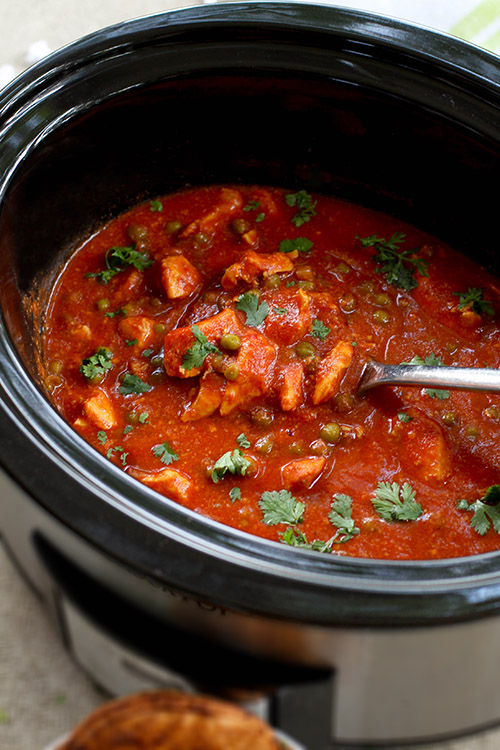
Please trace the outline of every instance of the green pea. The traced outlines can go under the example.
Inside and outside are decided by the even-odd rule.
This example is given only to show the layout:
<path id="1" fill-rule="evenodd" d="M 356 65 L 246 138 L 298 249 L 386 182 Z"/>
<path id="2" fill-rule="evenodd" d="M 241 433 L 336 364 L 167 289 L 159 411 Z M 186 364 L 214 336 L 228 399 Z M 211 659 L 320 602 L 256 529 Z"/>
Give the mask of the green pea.
<path id="1" fill-rule="evenodd" d="M 304 441 L 295 441 L 291 443 L 290 443 L 288 447 L 289 452 L 295 455 L 302 455 L 305 451 L 305 446 L 303 442 Z"/>
<path id="2" fill-rule="evenodd" d="M 253 423 L 260 427 L 266 427 L 270 425 L 273 421 L 274 417 L 273 413 L 269 410 L 263 407 L 260 407 L 255 409 L 252 413 L 252 419 Z"/>
<path id="3" fill-rule="evenodd" d="M 163 356 L 160 354 L 156 354 L 151 357 L 150 361 L 152 366 L 155 367 L 159 367 L 163 365 Z"/>
<path id="4" fill-rule="evenodd" d="M 320 431 L 320 435 L 321 439 L 330 444 L 335 444 L 340 440 L 342 433 L 341 427 L 338 423 L 334 422 L 330 422 L 323 426 Z"/>
<path id="5" fill-rule="evenodd" d="M 251 225 L 243 218 L 235 218 L 231 223 L 231 230 L 237 235 L 243 235 L 251 229 Z"/>
<path id="6" fill-rule="evenodd" d="M 105 298 L 101 298 L 96 301 L 96 306 L 99 311 L 104 311 L 108 310 L 110 306 L 110 302 L 109 299 Z"/>
<path id="7" fill-rule="evenodd" d="M 295 351 L 298 356 L 302 358 L 306 358 L 314 356 L 316 354 L 316 350 L 315 346 L 311 343 L 306 341 L 299 341 L 295 347 Z"/>
<path id="8" fill-rule="evenodd" d="M 442 422 L 448 426 L 452 426 L 457 424 L 458 422 L 458 416 L 456 412 L 452 411 L 447 411 L 449 412 L 445 412 L 442 416 Z"/>
<path id="9" fill-rule="evenodd" d="M 147 237 L 148 231 L 146 226 L 135 224 L 131 224 L 127 229 L 127 234 L 132 241 L 138 242 L 142 241 Z"/>
<path id="10" fill-rule="evenodd" d="M 63 368 L 63 364 L 62 360 L 58 359 L 56 359 L 51 361 L 48 367 L 49 372 L 54 375 L 59 375 L 61 372 Z"/>
<path id="11" fill-rule="evenodd" d="M 312 442 L 309 446 L 310 452 L 314 455 L 322 456 L 328 453 L 328 447 L 325 441 L 321 439 L 317 439 Z"/>
<path id="12" fill-rule="evenodd" d="M 241 345 L 241 339 L 235 334 L 226 333 L 222 336 L 220 340 L 220 345 L 225 349 L 231 351 L 235 351 L 239 349 Z"/>
<path id="13" fill-rule="evenodd" d="M 237 365 L 235 364 L 231 364 L 224 370 L 223 374 L 226 379 L 230 381 L 233 381 L 237 379 L 239 374 L 239 369 Z"/>
<path id="14" fill-rule="evenodd" d="M 375 322 L 380 324 L 385 325 L 390 322 L 391 317 L 389 313 L 383 309 L 376 309 L 373 314 L 373 318 Z"/>
<path id="15" fill-rule="evenodd" d="M 170 220 L 166 225 L 165 230 L 167 234 L 173 234 L 179 231 L 182 227 L 182 223 L 178 220 Z"/>
<path id="16" fill-rule="evenodd" d="M 266 289 L 270 290 L 279 288 L 281 284 L 281 279 L 279 274 L 272 274 L 265 279 L 263 284 Z"/>
<path id="17" fill-rule="evenodd" d="M 153 326 L 153 328 L 154 332 L 159 335 L 163 335 L 166 334 L 167 330 L 166 324 L 158 323 Z"/>
<path id="18" fill-rule="evenodd" d="M 392 301 L 389 295 L 385 293 L 382 292 L 375 295 L 374 302 L 377 306 L 381 307 L 385 307 L 390 306 Z"/>
<path id="19" fill-rule="evenodd" d="M 255 444 L 255 448 L 259 453 L 264 454 L 268 454 L 272 451 L 273 445 L 273 441 L 270 435 L 265 437 L 258 439 Z"/>

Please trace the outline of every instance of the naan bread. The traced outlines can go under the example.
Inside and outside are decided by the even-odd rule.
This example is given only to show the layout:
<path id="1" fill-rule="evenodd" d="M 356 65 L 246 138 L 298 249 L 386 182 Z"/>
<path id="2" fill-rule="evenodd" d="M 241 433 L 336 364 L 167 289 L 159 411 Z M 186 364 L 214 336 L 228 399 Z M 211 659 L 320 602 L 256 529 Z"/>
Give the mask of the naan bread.
<path id="1" fill-rule="evenodd" d="M 206 696 L 168 691 L 158 691 L 137 694 L 114 700 L 105 704 L 96 710 L 75 729 L 59 750 L 279 750 L 281 745 L 268 725 L 253 715 L 232 704 Z"/>

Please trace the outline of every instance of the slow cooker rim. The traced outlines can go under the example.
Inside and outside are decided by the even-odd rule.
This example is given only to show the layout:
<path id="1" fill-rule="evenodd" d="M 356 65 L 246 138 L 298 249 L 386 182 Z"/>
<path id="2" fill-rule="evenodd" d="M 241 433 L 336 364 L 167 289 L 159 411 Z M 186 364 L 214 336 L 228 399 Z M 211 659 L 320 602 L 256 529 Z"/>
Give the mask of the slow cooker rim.
<path id="1" fill-rule="evenodd" d="M 319 586 L 329 587 L 364 588 L 356 579 L 360 572 L 372 571 L 371 585 L 385 594 L 394 593 L 402 589 L 417 593 L 424 580 L 426 591 L 432 590 L 439 592 L 491 584 L 496 588 L 500 582 L 500 571 L 495 568 L 499 552 L 470 558 L 432 561 L 389 561 L 323 556 L 308 552 L 288 549 L 284 545 L 257 538 L 204 519 L 172 503 L 171 511 L 190 517 L 190 525 L 208 527 L 218 539 L 216 546 L 208 545 L 206 554 L 217 555 L 220 550 L 234 549 L 239 565 L 247 567 L 258 559 L 274 564 L 275 570 L 269 574 L 287 578 L 291 576 L 290 565 L 295 578 L 299 570 L 308 579 L 312 573 L 316 576 L 314 583 Z M 53 409 L 35 388 L 20 365 L 16 351 L 4 341 L 0 350 L 1 370 L 7 382 L 14 380 L 18 386 L 16 398 L 23 394 L 27 404 L 32 399 L 31 418 L 44 417 L 45 427 L 37 436 L 45 440 L 45 449 L 52 452 L 50 425 L 56 423 L 59 437 L 64 436 L 65 459 L 73 469 L 71 454 L 75 452 L 88 460 L 88 446 L 59 416 L 54 420 Z M 88 43 L 105 46 L 114 36 L 125 39 L 137 30 L 144 31 L 150 18 L 160 18 L 169 21 L 177 18 L 180 26 L 198 21 L 199 11 L 188 8 L 136 19 L 119 26 L 110 27 L 69 45 L 32 68 L 0 95 L 0 104 L 23 90 L 27 91 L 34 82 L 44 82 L 51 73 L 51 60 L 64 63 L 66 56 L 78 56 Z M 357 20 L 361 17 L 368 24 L 377 21 L 392 22 L 383 16 L 320 5 L 255 3 L 251 6 L 234 3 L 222 6 L 207 6 L 200 17 L 202 21 L 226 24 L 245 19 L 248 10 L 248 25 L 261 23 L 253 15 L 262 8 L 272 17 L 266 21 L 271 24 L 283 24 L 283 10 L 288 8 L 300 17 L 298 22 L 295 17 L 292 22 L 298 26 L 306 12 L 319 12 L 326 19 L 332 12 Z M 146 505 L 166 502 L 149 489 L 138 485 L 96 452 L 91 457 L 97 476 L 112 474 L 114 484 L 123 484 L 123 491 L 133 484 L 135 492 L 144 497 Z M 6 393 L 5 402 L 24 419 L 21 404 Z M 416 28 L 421 32 L 423 28 L 400 22 L 397 26 L 407 33 Z M 332 581 L 331 574 L 323 571 L 338 568 L 341 580 Z M 470 571 L 466 576 L 456 577 L 457 567 L 465 566 Z M 428 574 L 425 578 L 413 580 L 411 574 L 417 571 Z M 493 57 L 473 47 L 487 63 Z M 279 566 L 274 559 L 278 551 L 283 564 Z M 437 32 L 429 31 L 433 38 L 444 36 Z M 453 40 L 454 46 L 463 47 L 459 40 Z M 488 85 L 498 89 L 496 82 L 489 81 Z M 73 444 L 71 452 L 67 450 L 69 441 Z M 329 580 L 321 580 L 327 574 Z M 26 423 L 25 428 L 34 426 Z"/>

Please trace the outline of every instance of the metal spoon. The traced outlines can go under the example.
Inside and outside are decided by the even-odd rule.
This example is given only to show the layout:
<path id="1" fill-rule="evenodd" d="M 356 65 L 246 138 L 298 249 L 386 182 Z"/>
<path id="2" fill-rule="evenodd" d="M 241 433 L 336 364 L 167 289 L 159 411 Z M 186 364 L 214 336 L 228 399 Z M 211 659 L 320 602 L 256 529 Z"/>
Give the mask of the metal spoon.
<path id="1" fill-rule="evenodd" d="M 396 365 L 384 364 L 370 359 L 366 364 L 362 372 L 358 387 L 358 393 L 362 394 L 375 387 L 383 385 L 422 386 L 430 388 L 436 388 L 488 391 L 500 392 L 500 370 L 485 368 L 451 367 L 447 366 L 428 366 L 401 364 Z"/>

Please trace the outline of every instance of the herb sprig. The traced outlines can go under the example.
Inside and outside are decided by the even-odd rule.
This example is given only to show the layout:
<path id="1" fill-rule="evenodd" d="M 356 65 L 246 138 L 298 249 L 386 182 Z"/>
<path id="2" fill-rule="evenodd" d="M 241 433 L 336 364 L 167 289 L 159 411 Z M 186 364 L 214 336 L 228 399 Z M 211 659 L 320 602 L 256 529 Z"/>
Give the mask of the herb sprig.
<path id="1" fill-rule="evenodd" d="M 105 269 L 99 272 L 86 274 L 86 278 L 96 278 L 101 284 L 106 285 L 115 276 L 122 271 L 131 266 L 142 272 L 154 264 L 147 254 L 136 250 L 136 245 L 122 247 L 115 246 L 107 250 L 105 254 Z"/>
<path id="2" fill-rule="evenodd" d="M 471 511 L 473 515 L 470 522 L 471 527 L 481 536 L 485 535 L 491 525 L 495 531 L 500 534 L 500 485 L 492 485 L 486 491 L 483 497 L 471 503 L 464 499 L 458 500 L 456 505 L 459 510 Z"/>
<path id="3" fill-rule="evenodd" d="M 269 314 L 269 304 L 265 301 L 259 302 L 259 296 L 250 292 L 246 292 L 239 297 L 236 303 L 236 308 L 246 314 L 246 325 L 256 327 L 262 324 Z"/>
<path id="4" fill-rule="evenodd" d="M 318 201 L 313 201 L 312 196 L 303 189 L 295 193 L 285 194 L 285 200 L 286 204 L 291 207 L 298 209 L 290 221 L 297 227 L 299 227 L 308 222 L 316 215 L 315 209 Z"/>
<path id="5" fill-rule="evenodd" d="M 485 314 L 490 316 L 494 315 L 494 308 L 491 302 L 483 297 L 483 288 L 473 288 L 469 287 L 467 292 L 453 292 L 453 294 L 459 297 L 458 309 L 470 308 L 474 312 L 479 315 Z"/>
<path id="6" fill-rule="evenodd" d="M 215 483 L 224 478 L 227 473 L 235 475 L 245 476 L 247 470 L 251 463 L 244 455 L 240 448 L 237 448 L 232 451 L 228 451 L 221 456 L 214 464 L 211 474 L 212 481 Z"/>
<path id="7" fill-rule="evenodd" d="M 100 347 L 94 354 L 83 360 L 79 370 L 87 379 L 92 380 L 98 379 L 105 375 L 107 371 L 113 367 L 112 362 L 112 352 L 108 349 L 104 347 Z"/>
<path id="8" fill-rule="evenodd" d="M 191 330 L 195 339 L 195 343 L 185 352 L 182 362 L 182 366 L 185 370 L 198 369 L 203 366 L 206 358 L 209 354 L 221 353 L 219 350 L 214 344 L 210 343 L 207 337 L 205 336 L 197 325 L 192 325 Z"/>
<path id="9" fill-rule="evenodd" d="M 422 507 L 415 499 L 416 493 L 408 482 L 405 482 L 402 487 L 396 482 L 379 482 L 372 503 L 375 510 L 380 517 L 387 521 L 408 521 L 417 520 L 422 514 Z"/>
<path id="10" fill-rule="evenodd" d="M 415 256 L 415 250 L 401 250 L 400 246 L 406 241 L 406 235 L 402 232 L 394 234 L 388 239 L 374 235 L 363 238 L 355 235 L 364 247 L 371 247 L 377 250 L 373 260 L 378 264 L 377 273 L 383 274 L 389 284 L 407 291 L 416 288 L 418 283 L 415 277 L 415 271 L 424 276 L 428 276 L 427 263 L 424 259 Z"/>

